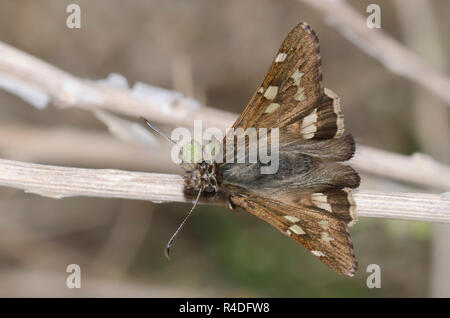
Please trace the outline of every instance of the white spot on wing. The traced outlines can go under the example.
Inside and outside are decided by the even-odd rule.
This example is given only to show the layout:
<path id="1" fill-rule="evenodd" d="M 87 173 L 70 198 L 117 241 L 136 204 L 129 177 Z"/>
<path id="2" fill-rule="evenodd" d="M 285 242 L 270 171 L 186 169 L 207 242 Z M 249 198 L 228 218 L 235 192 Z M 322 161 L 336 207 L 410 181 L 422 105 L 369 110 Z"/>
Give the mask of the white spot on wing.
<path id="1" fill-rule="evenodd" d="M 328 221 L 324 220 L 320 220 L 322 221 L 319 221 L 319 225 L 325 230 L 329 229 L 328 228 Z"/>
<path id="2" fill-rule="evenodd" d="M 350 216 L 352 219 L 353 220 L 347 225 L 351 227 L 352 226 L 357 222 L 356 209 L 356 204 L 353 198 L 353 192 L 352 190 L 348 188 L 344 188 L 343 191 L 347 193 L 347 199 L 350 205 L 349 212 Z"/>
<path id="3" fill-rule="evenodd" d="M 330 212 L 332 212 L 332 208 L 331 208 L 330 204 L 321 202 L 313 202 L 316 206 L 322 209 L 326 210 Z"/>
<path id="4" fill-rule="evenodd" d="M 342 136 L 344 132 L 344 119 L 341 108 L 340 103 L 340 99 L 334 92 L 327 88 L 324 88 L 324 93 L 329 97 L 333 99 L 333 110 L 337 117 L 336 122 L 337 130 L 335 135 L 334 138 L 338 138 Z"/>
<path id="5" fill-rule="evenodd" d="M 271 103 L 266 109 L 264 113 L 271 113 L 278 109 L 280 106 L 280 104 L 276 103 Z"/>
<path id="6" fill-rule="evenodd" d="M 335 240 L 329 236 L 328 232 L 321 232 L 321 240 L 326 241 L 324 242 L 328 243 L 333 240 Z"/>
<path id="7" fill-rule="evenodd" d="M 316 256 L 318 257 L 325 256 L 325 254 L 323 254 L 323 252 L 316 250 L 312 250 L 311 253 Z"/>
<path id="8" fill-rule="evenodd" d="M 278 86 L 269 86 L 266 90 L 265 94 L 264 92 L 264 97 L 269 100 L 273 100 L 277 96 L 278 90 Z"/>
<path id="9" fill-rule="evenodd" d="M 294 81 L 294 85 L 296 86 L 300 86 L 300 83 L 302 76 L 305 74 L 301 72 L 297 69 L 296 70 L 291 76 L 291 77 Z"/>
<path id="10" fill-rule="evenodd" d="M 307 127 L 316 123 L 318 117 L 317 114 L 317 109 L 318 108 L 314 109 L 312 113 L 309 115 L 303 118 L 301 128 L 303 128 Z"/>
<path id="11" fill-rule="evenodd" d="M 313 132 L 311 133 L 310 133 L 302 135 L 303 139 L 310 139 L 314 137 L 314 132 Z"/>
<path id="12" fill-rule="evenodd" d="M 301 101 L 305 99 L 304 90 L 304 88 L 300 86 L 301 79 L 304 74 L 297 69 L 296 70 L 291 76 L 294 82 L 293 84 L 296 86 L 297 86 L 297 91 L 295 95 L 294 94 L 294 99 L 298 101 Z"/>
<path id="13" fill-rule="evenodd" d="M 302 123 L 300 129 L 301 134 L 304 139 L 309 139 L 313 137 L 314 137 L 314 133 L 318 130 L 316 124 L 318 116 L 317 115 L 317 108 L 316 108 L 307 116 L 303 118 Z"/>
<path id="14" fill-rule="evenodd" d="M 322 193 L 315 193 L 311 194 L 311 200 L 314 205 L 318 207 L 327 211 L 332 212 L 332 210 L 331 206 L 327 201 L 327 196 Z"/>
<path id="15" fill-rule="evenodd" d="M 282 62 L 286 59 L 287 55 L 286 53 L 279 53 L 276 58 L 275 61 L 276 63 L 281 62 Z"/>
<path id="16" fill-rule="evenodd" d="M 289 231 L 290 230 L 295 233 L 299 235 L 301 235 L 305 234 L 305 233 L 301 227 L 298 225 L 296 224 L 289 227 Z"/>
<path id="17" fill-rule="evenodd" d="M 338 114 L 336 124 L 337 126 L 337 130 L 335 135 L 334 138 L 338 138 L 342 136 L 344 132 L 344 123 L 342 114 L 340 115 L 339 116 Z"/>
<path id="18" fill-rule="evenodd" d="M 327 200 L 327 196 L 326 196 L 322 193 L 315 193 L 311 194 L 311 200 L 321 202 L 325 202 L 326 204 Z"/>
<path id="19" fill-rule="evenodd" d="M 302 100 L 306 99 L 304 94 L 304 90 L 303 87 L 298 86 L 297 92 L 296 93 L 294 97 L 294 99 L 298 101 L 302 101 Z"/>
<path id="20" fill-rule="evenodd" d="M 333 109 L 335 114 L 337 115 L 341 113 L 340 99 L 339 98 L 334 92 L 327 88 L 324 88 L 324 93 L 329 97 L 333 99 Z"/>
<path id="21" fill-rule="evenodd" d="M 316 125 L 309 125 L 309 126 L 302 128 L 301 129 L 301 133 L 303 134 L 307 134 L 312 133 L 317 131 L 317 129 Z"/>
<path id="22" fill-rule="evenodd" d="M 301 220 L 297 218 L 297 217 L 289 215 L 286 215 L 283 217 L 293 223 L 295 223 Z"/>

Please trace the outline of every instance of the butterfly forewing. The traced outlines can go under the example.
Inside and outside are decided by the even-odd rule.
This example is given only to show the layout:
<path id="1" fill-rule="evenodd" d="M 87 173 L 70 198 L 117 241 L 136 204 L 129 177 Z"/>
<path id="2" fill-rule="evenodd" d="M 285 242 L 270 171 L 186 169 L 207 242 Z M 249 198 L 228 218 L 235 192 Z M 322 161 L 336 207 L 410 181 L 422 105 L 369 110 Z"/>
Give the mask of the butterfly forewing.
<path id="1" fill-rule="evenodd" d="M 283 42 L 270 68 L 261 85 L 255 93 L 233 127 L 263 127 L 267 128 L 276 127 L 282 127 L 297 120 L 303 116 L 307 116 L 317 105 L 323 94 L 323 88 L 321 82 L 320 59 L 318 39 L 312 29 L 306 23 L 299 23 L 287 36 Z"/>

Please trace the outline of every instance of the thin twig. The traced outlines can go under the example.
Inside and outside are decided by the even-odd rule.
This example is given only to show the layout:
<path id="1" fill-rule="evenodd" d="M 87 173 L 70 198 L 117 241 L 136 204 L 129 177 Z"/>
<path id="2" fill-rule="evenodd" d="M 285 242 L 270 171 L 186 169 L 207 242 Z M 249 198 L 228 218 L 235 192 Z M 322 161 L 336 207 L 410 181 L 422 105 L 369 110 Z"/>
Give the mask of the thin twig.
<path id="1" fill-rule="evenodd" d="M 54 198 L 61 198 L 75 196 L 89 196 L 149 200 L 155 202 L 192 202 L 192 198 L 187 198 L 184 194 L 184 179 L 178 175 L 146 173 L 106 169 L 83 169 L 34 164 L 8 160 L 0 159 L 0 185 L 24 190 L 28 192 Z M 450 223 L 450 198 L 443 195 L 415 193 L 388 193 L 365 191 L 358 191 L 355 195 L 358 216 L 375 217 Z M 222 201 L 210 202 L 211 203 L 225 205 Z"/>
<path id="2" fill-rule="evenodd" d="M 299 0 L 309 5 L 323 14 L 327 22 L 338 29 L 342 35 L 365 52 L 383 63 L 387 69 L 394 73 L 404 77 L 422 86 L 446 102 L 446 106 L 450 106 L 450 78 L 445 74 L 435 69 L 426 63 L 407 48 L 380 30 L 375 29 L 371 29 L 367 27 L 365 18 L 349 5 L 346 1 L 324 0 Z"/>

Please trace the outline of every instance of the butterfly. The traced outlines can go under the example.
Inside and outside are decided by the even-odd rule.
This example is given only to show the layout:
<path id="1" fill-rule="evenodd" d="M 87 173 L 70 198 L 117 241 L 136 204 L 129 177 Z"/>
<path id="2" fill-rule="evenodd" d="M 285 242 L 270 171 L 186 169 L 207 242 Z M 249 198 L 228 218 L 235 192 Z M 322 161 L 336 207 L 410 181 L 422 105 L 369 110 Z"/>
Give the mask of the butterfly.
<path id="1" fill-rule="evenodd" d="M 261 219 L 303 246 L 322 262 L 334 270 L 348 276 L 353 276 L 358 268 L 348 228 L 356 222 L 355 207 L 352 190 L 359 186 L 360 178 L 357 172 L 351 167 L 342 163 L 350 159 L 355 151 L 355 142 L 350 134 L 344 135 L 343 116 L 338 96 L 322 85 L 321 62 L 318 37 L 308 24 L 300 23 L 287 35 L 263 81 L 234 124 L 233 128 L 256 128 L 279 129 L 278 170 L 272 174 L 260 174 L 261 163 L 251 163 L 191 161 L 182 165 L 185 170 L 185 192 L 191 196 L 197 194 L 197 202 L 201 194 L 219 196 L 228 201 L 230 208 L 239 207 Z M 186 218 L 170 240 L 166 250 L 167 254 L 174 238 L 184 223 Z M 243 147 L 250 148 L 250 140 Z M 225 151 L 225 138 L 222 142 Z"/>

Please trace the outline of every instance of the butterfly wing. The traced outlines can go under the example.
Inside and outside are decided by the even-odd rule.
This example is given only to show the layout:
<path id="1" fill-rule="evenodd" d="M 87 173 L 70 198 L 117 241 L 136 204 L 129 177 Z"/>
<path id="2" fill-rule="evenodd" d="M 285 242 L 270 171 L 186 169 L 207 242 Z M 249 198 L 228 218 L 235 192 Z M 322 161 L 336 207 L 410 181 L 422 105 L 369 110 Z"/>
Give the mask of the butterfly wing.
<path id="1" fill-rule="evenodd" d="M 295 121 L 301 116 L 307 115 L 315 108 L 323 93 L 321 79 L 319 45 L 317 37 L 312 29 L 305 23 L 299 23 L 287 36 L 283 42 L 264 80 L 232 127 L 264 127 L 268 128 L 275 127 L 281 127 Z"/>
<path id="2" fill-rule="evenodd" d="M 332 199 L 328 198 L 332 203 L 323 203 L 327 198 L 326 194 L 320 193 L 312 194 L 311 198 L 317 199 L 318 201 L 311 200 L 320 206 L 298 204 L 294 206 L 275 200 L 251 194 L 240 193 L 232 196 L 232 202 L 254 215 L 273 226 L 284 234 L 301 244 L 322 262 L 334 270 L 348 276 L 353 276 L 357 269 L 357 262 L 354 255 L 352 242 L 349 233 L 347 223 L 352 221 L 347 213 L 341 214 L 342 208 L 348 207 L 351 203 L 347 198 L 349 192 L 343 191 L 340 194 L 338 190 Z M 328 208 L 332 209 L 333 212 L 329 212 Z M 354 208 L 354 204 L 350 207 Z"/>
<path id="3" fill-rule="evenodd" d="M 272 225 L 305 247 L 321 261 L 335 270 L 349 276 L 353 275 L 357 267 L 352 244 L 347 227 L 355 222 L 355 206 L 350 189 L 358 187 L 360 180 L 358 175 L 351 167 L 338 163 L 352 158 L 355 148 L 354 139 L 349 135 L 342 137 L 344 132 L 343 117 L 338 98 L 332 91 L 323 88 L 321 80 L 319 45 L 317 37 L 310 27 L 304 23 L 300 23 L 291 31 L 283 42 L 263 82 L 233 126 L 235 128 L 279 128 L 279 169 L 275 174 L 265 175 L 260 173 L 261 163 L 246 163 L 242 164 L 226 163 L 220 166 L 224 186 L 230 195 L 231 202 Z M 249 142 L 244 147 L 249 148 Z"/>
<path id="4" fill-rule="evenodd" d="M 305 23 L 300 23 L 289 33 L 283 42 L 265 78 L 233 126 L 234 128 L 241 127 L 245 129 L 249 127 L 259 127 L 270 128 L 274 127 L 283 128 L 285 133 L 300 133 L 302 139 L 316 139 L 339 138 L 344 134 L 343 119 L 338 96 L 322 85 L 321 60 L 319 42 L 315 32 Z"/>

